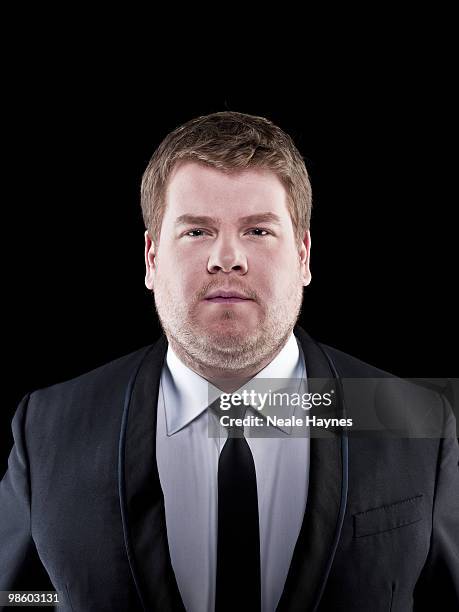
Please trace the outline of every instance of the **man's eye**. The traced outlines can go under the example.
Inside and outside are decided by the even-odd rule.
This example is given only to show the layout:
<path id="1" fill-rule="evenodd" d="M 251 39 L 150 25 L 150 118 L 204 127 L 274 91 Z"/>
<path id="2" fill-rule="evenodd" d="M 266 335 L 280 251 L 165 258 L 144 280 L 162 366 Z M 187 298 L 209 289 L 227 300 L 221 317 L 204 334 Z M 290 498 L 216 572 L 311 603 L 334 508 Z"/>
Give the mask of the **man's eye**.
<path id="1" fill-rule="evenodd" d="M 207 231 L 200 229 L 193 229 L 187 231 L 183 236 L 194 238 L 201 237 L 205 235 Z M 269 231 L 262 228 L 253 228 L 249 230 L 246 233 L 262 237 L 269 235 L 270 233 Z"/>
<path id="2" fill-rule="evenodd" d="M 269 232 L 266 230 L 262 228 L 253 228 L 249 230 L 248 233 L 254 232 L 254 235 L 257 236 L 264 236 L 269 235 Z"/>
<path id="3" fill-rule="evenodd" d="M 194 229 L 187 231 L 185 235 L 191 237 L 199 237 L 204 235 L 204 231 L 200 229 Z"/>

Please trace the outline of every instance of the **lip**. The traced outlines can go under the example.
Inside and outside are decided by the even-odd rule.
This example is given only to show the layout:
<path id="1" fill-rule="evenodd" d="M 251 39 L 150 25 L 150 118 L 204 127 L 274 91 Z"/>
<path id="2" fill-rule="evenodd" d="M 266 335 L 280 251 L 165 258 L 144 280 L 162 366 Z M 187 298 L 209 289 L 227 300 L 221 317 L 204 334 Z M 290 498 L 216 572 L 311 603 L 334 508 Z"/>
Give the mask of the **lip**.
<path id="1" fill-rule="evenodd" d="M 206 301 L 212 303 L 222 303 L 226 304 L 233 303 L 240 303 L 249 302 L 253 300 L 235 297 L 223 297 L 217 296 L 219 297 L 211 298 L 206 298 L 205 302 Z"/>
<path id="2" fill-rule="evenodd" d="M 216 290 L 209 293 L 204 299 L 209 302 L 214 303 L 237 303 L 253 301 L 252 299 L 245 296 L 241 293 L 236 291 L 220 290 Z"/>

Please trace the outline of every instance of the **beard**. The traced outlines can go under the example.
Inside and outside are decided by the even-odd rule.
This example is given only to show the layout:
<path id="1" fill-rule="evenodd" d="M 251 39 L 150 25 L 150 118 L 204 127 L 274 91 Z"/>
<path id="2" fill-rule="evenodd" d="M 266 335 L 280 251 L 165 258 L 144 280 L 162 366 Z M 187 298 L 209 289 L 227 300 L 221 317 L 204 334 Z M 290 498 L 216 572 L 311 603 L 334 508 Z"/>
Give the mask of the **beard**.
<path id="1" fill-rule="evenodd" d="M 193 369 L 202 371 L 209 368 L 236 375 L 241 371 L 254 368 L 279 352 L 288 339 L 299 316 L 303 297 L 303 287 L 298 267 L 298 275 L 293 279 L 283 297 L 278 301 L 261 302 L 258 295 L 235 281 L 232 282 L 232 288 L 239 291 L 256 302 L 261 311 L 261 318 L 250 332 L 240 321 L 240 314 L 232 308 L 222 309 L 220 320 L 225 323 L 222 329 L 214 329 L 210 326 L 205 326 L 198 318 L 196 312 L 199 304 L 208 292 L 221 287 L 221 282 L 212 281 L 205 286 L 187 303 L 171 296 L 168 283 L 158 283 L 154 293 L 155 308 L 162 327 L 170 344 L 179 357 Z"/>

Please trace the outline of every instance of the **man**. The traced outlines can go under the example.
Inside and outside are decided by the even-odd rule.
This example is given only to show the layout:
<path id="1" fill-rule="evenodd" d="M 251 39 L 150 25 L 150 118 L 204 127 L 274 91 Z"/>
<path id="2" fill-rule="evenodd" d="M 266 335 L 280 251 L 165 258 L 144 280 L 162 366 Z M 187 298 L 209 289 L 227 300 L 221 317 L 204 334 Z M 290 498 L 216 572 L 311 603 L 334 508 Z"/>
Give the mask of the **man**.
<path id="1" fill-rule="evenodd" d="M 459 596 L 459 495 L 458 452 L 453 415 L 443 395 L 414 385 L 407 386 L 408 427 L 416 427 L 421 406 L 428 406 L 428 417 L 441 433 L 435 437 L 351 437 L 344 426 L 335 427 L 327 436 L 299 435 L 271 426 L 266 437 L 248 437 L 245 425 L 225 427 L 209 401 L 209 388 L 234 391 L 246 383 L 263 380 L 384 379 L 390 375 L 330 347 L 318 343 L 296 324 L 301 307 L 303 287 L 309 285 L 311 190 L 304 162 L 289 136 L 265 118 L 224 111 L 192 120 L 167 136 L 155 152 L 142 180 L 142 207 L 145 223 L 146 286 L 152 291 L 164 334 L 158 342 L 70 381 L 28 394 L 22 401 L 13 420 L 14 445 L 0 490 L 0 589 L 28 588 L 22 572 L 45 569 L 61 598 L 64 610 L 286 610 L 401 610 L 455 610 Z M 217 437 L 208 436 L 208 423 L 216 417 L 221 426 Z M 332 414 L 345 414 L 344 395 Z M 398 412 L 396 396 L 389 403 Z"/>

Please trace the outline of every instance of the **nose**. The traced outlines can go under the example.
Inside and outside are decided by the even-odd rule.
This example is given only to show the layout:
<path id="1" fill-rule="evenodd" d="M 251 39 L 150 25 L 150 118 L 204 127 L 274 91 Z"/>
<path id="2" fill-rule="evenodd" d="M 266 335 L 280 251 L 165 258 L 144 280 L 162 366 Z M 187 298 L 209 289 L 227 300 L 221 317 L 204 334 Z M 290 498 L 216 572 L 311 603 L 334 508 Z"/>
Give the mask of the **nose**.
<path id="1" fill-rule="evenodd" d="M 248 265 L 247 258 L 240 246 L 236 241 L 228 237 L 219 236 L 213 245 L 212 250 L 209 256 L 207 268 L 209 273 L 215 274 L 220 271 L 228 273 L 233 271 L 241 275 L 245 275 L 248 270 Z"/>

